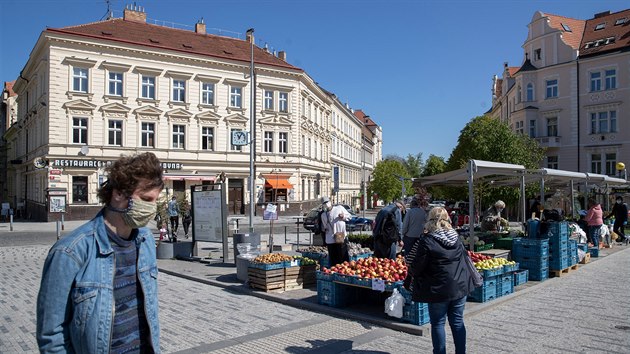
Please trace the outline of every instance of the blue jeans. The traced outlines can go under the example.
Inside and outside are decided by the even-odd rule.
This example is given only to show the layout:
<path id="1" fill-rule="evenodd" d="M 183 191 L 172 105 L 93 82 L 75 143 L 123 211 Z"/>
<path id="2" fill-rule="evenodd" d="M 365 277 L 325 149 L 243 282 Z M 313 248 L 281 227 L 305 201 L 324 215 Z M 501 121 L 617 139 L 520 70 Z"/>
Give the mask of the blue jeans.
<path id="1" fill-rule="evenodd" d="M 597 226 L 589 226 L 589 234 L 590 234 L 593 245 L 595 247 L 599 248 L 599 241 L 601 237 L 600 231 L 601 225 Z"/>
<path id="2" fill-rule="evenodd" d="M 466 301 L 466 296 L 459 299 L 450 301 L 435 303 L 428 303 L 428 308 L 430 317 L 431 329 L 431 334 L 434 354 L 446 354 L 446 335 L 444 326 L 446 321 L 447 315 L 454 341 L 456 354 L 462 354 L 466 352 L 466 329 L 464 323 L 464 309 Z"/>

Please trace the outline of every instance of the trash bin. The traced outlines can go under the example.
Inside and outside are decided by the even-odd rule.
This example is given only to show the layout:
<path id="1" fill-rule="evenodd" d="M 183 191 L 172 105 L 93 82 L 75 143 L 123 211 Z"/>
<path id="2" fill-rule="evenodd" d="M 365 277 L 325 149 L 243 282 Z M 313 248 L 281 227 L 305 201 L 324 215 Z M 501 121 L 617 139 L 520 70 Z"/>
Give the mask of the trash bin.
<path id="1" fill-rule="evenodd" d="M 257 256 L 250 254 L 246 254 L 248 255 L 238 255 L 236 258 L 236 262 L 235 262 L 237 270 L 237 279 L 243 282 L 247 282 L 248 278 L 248 268 L 249 262 L 255 258 Z"/>
<path id="2" fill-rule="evenodd" d="M 236 263 L 236 257 L 240 254 L 237 248 L 238 243 L 250 243 L 252 249 L 257 250 L 260 248 L 260 233 L 234 233 L 232 242 L 233 240 L 234 259 Z"/>

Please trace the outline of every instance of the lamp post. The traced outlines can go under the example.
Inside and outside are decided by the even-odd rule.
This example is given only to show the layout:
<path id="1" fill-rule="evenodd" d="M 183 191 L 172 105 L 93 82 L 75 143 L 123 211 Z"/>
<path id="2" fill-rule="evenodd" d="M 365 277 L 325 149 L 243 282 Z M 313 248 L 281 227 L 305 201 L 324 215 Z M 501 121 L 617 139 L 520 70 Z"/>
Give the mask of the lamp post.
<path id="1" fill-rule="evenodd" d="M 249 39 L 251 45 L 250 74 L 250 155 L 249 188 L 250 199 L 249 222 L 250 233 L 254 231 L 253 222 L 253 218 L 255 211 L 255 173 L 254 169 L 255 153 L 256 146 L 255 141 L 256 136 L 255 127 L 255 89 L 254 66 L 254 40 L 253 35 L 255 29 L 251 28 L 246 31 L 246 38 Z"/>
<path id="2" fill-rule="evenodd" d="M 623 170 L 623 176 L 624 180 L 627 180 L 627 171 L 625 167 L 625 164 L 621 162 L 619 162 L 616 164 L 616 168 L 618 172 L 620 178 L 621 178 L 621 174 Z"/>

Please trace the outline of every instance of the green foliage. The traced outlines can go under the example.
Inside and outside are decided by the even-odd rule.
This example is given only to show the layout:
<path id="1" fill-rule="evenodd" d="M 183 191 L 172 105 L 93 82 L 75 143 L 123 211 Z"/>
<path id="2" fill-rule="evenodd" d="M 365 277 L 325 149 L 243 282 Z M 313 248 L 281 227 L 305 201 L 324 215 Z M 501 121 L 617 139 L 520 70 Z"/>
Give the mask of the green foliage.
<path id="1" fill-rule="evenodd" d="M 423 171 L 422 176 L 430 176 L 445 172 L 446 167 L 446 163 L 443 157 L 438 156 L 431 154 L 425 163 L 425 166 Z M 427 186 L 427 192 L 435 199 L 444 199 L 447 195 L 444 187 L 440 186 Z"/>
<path id="2" fill-rule="evenodd" d="M 397 160 L 384 160 L 377 163 L 372 175 L 373 177 L 370 186 L 370 190 L 375 193 L 378 194 L 379 198 L 386 202 L 389 202 L 401 197 L 402 190 L 401 181 L 397 176 L 401 176 L 405 178 L 410 178 L 408 172 L 403 163 Z M 411 180 L 404 180 L 406 193 L 412 193 L 411 184 Z"/>
<path id="3" fill-rule="evenodd" d="M 422 174 L 423 169 L 422 152 L 415 155 L 409 154 L 404 161 L 404 165 L 407 170 L 408 174 L 413 178 L 420 177 Z"/>
<path id="4" fill-rule="evenodd" d="M 454 170 L 465 167 L 469 160 L 473 159 L 522 165 L 528 168 L 537 168 L 544 157 L 545 150 L 539 146 L 535 140 L 525 135 L 514 133 L 508 125 L 488 116 L 480 116 L 471 120 L 461 131 L 457 145 L 451 154 L 446 164 L 446 171 Z M 499 199 L 511 204 L 519 200 L 519 189 L 505 187 L 495 188 L 488 184 L 475 184 L 475 195 L 480 199 L 482 208 Z M 467 198 L 467 188 L 447 188 L 447 192 L 453 200 Z"/>
<path id="5" fill-rule="evenodd" d="M 348 236 L 348 241 L 353 243 L 357 243 L 361 245 L 361 247 L 373 249 L 374 241 L 374 240 L 371 234 L 351 234 L 349 235 Z"/>

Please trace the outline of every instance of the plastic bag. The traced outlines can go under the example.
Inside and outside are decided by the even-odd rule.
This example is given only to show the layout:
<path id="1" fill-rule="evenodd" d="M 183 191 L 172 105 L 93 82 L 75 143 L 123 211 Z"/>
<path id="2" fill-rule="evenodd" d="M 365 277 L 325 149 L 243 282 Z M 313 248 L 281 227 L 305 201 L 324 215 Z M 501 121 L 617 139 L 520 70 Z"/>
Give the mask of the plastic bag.
<path id="1" fill-rule="evenodd" d="M 385 313 L 392 317 L 399 318 L 403 317 L 403 308 L 405 301 L 404 297 L 398 292 L 398 289 L 394 289 L 392 295 L 386 299 L 385 304 Z"/>

